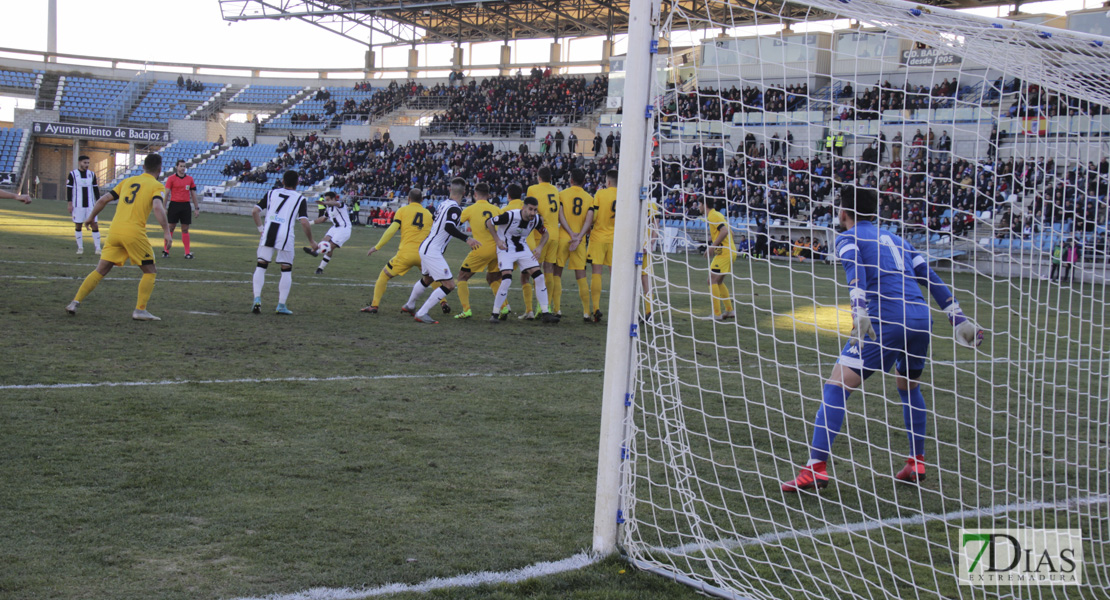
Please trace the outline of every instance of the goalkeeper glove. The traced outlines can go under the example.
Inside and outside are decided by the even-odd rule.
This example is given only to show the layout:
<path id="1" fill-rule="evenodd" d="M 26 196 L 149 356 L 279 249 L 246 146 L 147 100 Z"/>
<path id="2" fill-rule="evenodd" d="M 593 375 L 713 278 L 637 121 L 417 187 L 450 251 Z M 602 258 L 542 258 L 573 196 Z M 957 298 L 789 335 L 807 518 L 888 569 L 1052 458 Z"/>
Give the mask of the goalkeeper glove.
<path id="1" fill-rule="evenodd" d="M 974 348 L 980 346 L 984 338 L 984 334 L 983 330 L 979 328 L 977 324 L 965 315 L 960 308 L 958 302 L 954 301 L 945 311 L 948 316 L 949 321 L 953 326 L 955 330 L 955 339 L 957 343 L 965 347 Z"/>
<path id="2" fill-rule="evenodd" d="M 865 338 L 869 337 L 874 340 L 877 336 L 873 327 L 868 313 L 867 306 L 866 295 L 864 291 L 859 289 L 853 289 L 850 293 L 852 313 L 853 325 L 850 335 L 850 343 L 854 346 L 860 347 Z"/>

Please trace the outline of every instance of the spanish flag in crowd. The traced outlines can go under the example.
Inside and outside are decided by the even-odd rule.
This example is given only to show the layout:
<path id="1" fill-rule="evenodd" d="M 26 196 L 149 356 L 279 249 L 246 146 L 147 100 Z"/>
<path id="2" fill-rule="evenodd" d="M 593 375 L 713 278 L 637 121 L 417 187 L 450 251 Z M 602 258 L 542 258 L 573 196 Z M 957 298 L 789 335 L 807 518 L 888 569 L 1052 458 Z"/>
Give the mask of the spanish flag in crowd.
<path id="1" fill-rule="evenodd" d="M 1047 119 L 1040 116 L 1028 116 L 1023 119 L 1023 133 L 1027 135 L 1036 135 L 1043 136 L 1047 134 Z"/>

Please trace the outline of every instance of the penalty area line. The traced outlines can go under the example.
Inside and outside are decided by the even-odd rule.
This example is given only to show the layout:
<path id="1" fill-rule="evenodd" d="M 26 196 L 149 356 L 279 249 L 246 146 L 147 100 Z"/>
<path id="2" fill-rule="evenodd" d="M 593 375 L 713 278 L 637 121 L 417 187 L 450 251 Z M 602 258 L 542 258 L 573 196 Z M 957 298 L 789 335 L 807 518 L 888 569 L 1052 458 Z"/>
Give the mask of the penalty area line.
<path id="1" fill-rule="evenodd" d="M 0 390 L 40 390 L 108 387 L 136 387 L 182 385 L 207 385 L 257 383 L 303 383 L 353 381 L 407 380 L 414 379 L 533 377 L 603 373 L 603 369 L 577 369 L 571 370 L 513 373 L 444 373 L 422 374 L 362 375 L 317 377 L 244 378 L 226 379 L 99 382 L 89 382 L 46 384 L 24 384 L 0 385 Z"/>
<path id="2" fill-rule="evenodd" d="M 533 578 L 553 575 L 581 569 L 598 562 L 599 558 L 584 552 L 561 560 L 535 563 L 522 568 L 499 572 L 484 571 L 445 578 L 433 578 L 417 584 L 405 584 L 397 583 L 362 589 L 342 588 L 314 588 L 290 594 L 275 594 L 259 597 L 243 597 L 235 600 L 358 600 L 401 593 L 423 593 L 457 587 L 475 587 L 479 585 L 517 583 Z"/>

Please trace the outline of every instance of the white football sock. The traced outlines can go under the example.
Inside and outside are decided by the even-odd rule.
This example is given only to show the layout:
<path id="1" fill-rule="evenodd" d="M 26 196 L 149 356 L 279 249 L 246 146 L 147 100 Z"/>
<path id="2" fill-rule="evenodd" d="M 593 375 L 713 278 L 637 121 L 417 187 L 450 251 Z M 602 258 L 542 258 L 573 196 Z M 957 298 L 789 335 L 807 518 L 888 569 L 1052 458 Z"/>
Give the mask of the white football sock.
<path id="1" fill-rule="evenodd" d="M 498 316 L 507 298 L 511 284 L 511 279 L 503 279 L 501 282 L 496 295 L 493 310 L 493 314 Z"/>
<path id="2" fill-rule="evenodd" d="M 324 269 L 330 261 L 329 257 L 325 255 L 322 259 L 322 260 L 318 268 L 320 269 Z"/>
<path id="3" fill-rule="evenodd" d="M 265 275 L 266 271 L 264 268 L 256 266 L 253 276 L 253 287 L 254 297 L 261 297 L 261 295 L 265 280 Z"/>
<path id="4" fill-rule="evenodd" d="M 424 315 L 428 314 L 429 310 L 437 305 L 441 299 L 445 298 L 447 294 L 442 286 L 433 291 L 432 293 L 416 314 L 419 315 Z"/>
<path id="5" fill-rule="evenodd" d="M 92 234 L 94 245 L 95 251 L 101 251 L 101 237 L 99 231 L 93 231 Z"/>
<path id="6" fill-rule="evenodd" d="M 289 295 L 292 283 L 292 278 L 291 271 L 282 271 L 280 275 L 278 290 L 279 288 L 279 295 L 278 304 L 285 304 Z"/>
<path id="7" fill-rule="evenodd" d="M 549 312 L 547 288 L 544 276 L 542 273 L 533 278 L 534 291 L 536 295 L 537 301 L 540 308 L 540 313 Z"/>
<path id="8" fill-rule="evenodd" d="M 414 286 L 409 299 L 405 305 L 405 306 L 410 308 L 414 307 L 416 302 L 423 293 L 427 290 L 427 286 L 423 284 L 422 280 L 418 280 Z"/>
<path id="9" fill-rule="evenodd" d="M 76 230 L 75 233 L 76 244 L 78 249 L 83 249 L 83 232 L 80 230 Z"/>

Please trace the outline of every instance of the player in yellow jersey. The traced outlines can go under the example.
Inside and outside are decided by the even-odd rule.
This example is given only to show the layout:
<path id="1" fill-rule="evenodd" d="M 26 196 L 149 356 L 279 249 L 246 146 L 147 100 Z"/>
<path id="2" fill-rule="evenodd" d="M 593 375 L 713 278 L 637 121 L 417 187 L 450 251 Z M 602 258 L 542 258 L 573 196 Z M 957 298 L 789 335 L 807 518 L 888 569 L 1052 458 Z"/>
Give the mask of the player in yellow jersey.
<path id="1" fill-rule="evenodd" d="M 591 264 L 592 270 L 590 289 L 592 315 L 594 323 L 600 323 L 603 314 L 599 307 L 602 288 L 602 266 L 609 266 L 611 274 L 614 232 L 614 226 L 618 172 L 614 169 L 606 172 L 606 187 L 598 191 L 594 200 L 595 209 L 587 253 L 587 261 Z"/>
<path id="2" fill-rule="evenodd" d="M 722 321 L 735 317 L 731 295 L 723 279 L 730 274 L 735 253 L 735 247 L 730 225 L 719 209 L 724 207 L 725 200 L 714 201 L 708 198 L 703 204 L 709 231 L 710 242 L 706 251 L 706 257 L 711 261 L 709 283 L 715 320 Z"/>
<path id="3" fill-rule="evenodd" d="M 108 240 L 102 251 L 100 260 L 95 270 L 88 275 L 80 287 L 74 299 L 67 305 L 66 310 L 70 315 L 75 315 L 79 305 L 114 267 L 123 265 L 129 258 L 133 265 L 138 265 L 143 274 L 139 282 L 137 303 L 132 315 L 134 320 L 151 321 L 161 320 L 146 310 L 154 286 L 156 271 L 153 250 L 146 233 L 146 224 L 152 210 L 163 231 L 164 244 L 167 248 L 173 241 L 163 204 L 164 186 L 155 178 L 161 172 L 162 158 L 157 154 L 149 154 L 144 161 L 144 174 L 123 179 L 114 189 L 100 197 L 84 220 L 83 226 L 90 229 L 97 215 L 112 201 L 120 201 L 111 225 Z"/>
<path id="4" fill-rule="evenodd" d="M 585 172 L 577 167 L 571 171 L 571 187 L 560 192 L 560 223 L 562 228 L 556 265 L 553 273 L 556 280 L 560 280 L 563 268 L 569 268 L 575 272 L 582 309 L 584 322 L 594 323 L 590 310 L 591 297 L 585 270 L 587 256 L 586 237 L 589 233 L 593 222 L 595 209 L 594 200 L 582 187 L 585 182 Z"/>
<path id="5" fill-rule="evenodd" d="M 497 266 L 496 243 L 485 225 L 486 221 L 501 214 L 501 209 L 489 202 L 490 190 L 489 185 L 483 182 L 476 185 L 473 193 L 474 203 L 462 210 L 459 221 L 468 223 L 473 237 L 482 245 L 476 249 L 472 249 L 463 261 L 458 278 L 458 296 L 462 305 L 462 312 L 454 317 L 457 319 L 466 319 L 472 317 L 468 280 L 477 272 L 485 271 L 487 282 L 495 295 L 500 285 L 501 276 Z M 502 316 L 502 321 L 508 315 L 506 311 Z"/>
<path id="6" fill-rule="evenodd" d="M 518 319 L 525 320 L 535 320 L 533 309 L 533 286 L 532 279 L 529 274 L 531 271 L 526 270 L 521 272 L 522 289 L 525 311 Z M 524 206 L 522 186 L 515 184 L 511 184 L 505 189 L 509 200 L 503 212 L 511 210 L 520 209 Z M 528 247 L 534 250 L 539 246 L 541 235 L 534 230 L 527 240 Z"/>
<path id="7" fill-rule="evenodd" d="M 551 184 L 552 174 L 550 168 L 542 167 L 537 171 L 538 183 L 529 187 L 525 196 L 537 198 L 544 225 L 549 234 L 549 239 L 540 258 L 548 289 L 552 312 L 560 312 L 561 284 L 561 278 L 553 276 L 558 253 L 559 242 L 562 235 L 559 217 L 559 190 Z"/>
<path id="8" fill-rule="evenodd" d="M 371 304 L 361 309 L 361 312 L 376 314 L 390 279 L 397 276 L 402 276 L 414 267 L 420 267 L 419 246 L 428 235 L 432 224 L 432 215 L 422 204 L 423 195 L 421 189 L 413 188 L 408 193 L 409 203 L 396 211 L 392 222 L 376 245 L 369 250 L 368 256 L 383 248 L 399 230 L 401 234 L 401 241 L 396 254 L 381 271 L 375 284 Z"/>

